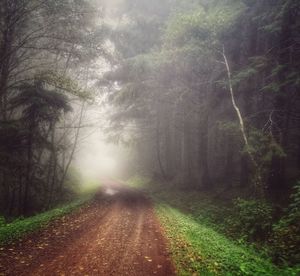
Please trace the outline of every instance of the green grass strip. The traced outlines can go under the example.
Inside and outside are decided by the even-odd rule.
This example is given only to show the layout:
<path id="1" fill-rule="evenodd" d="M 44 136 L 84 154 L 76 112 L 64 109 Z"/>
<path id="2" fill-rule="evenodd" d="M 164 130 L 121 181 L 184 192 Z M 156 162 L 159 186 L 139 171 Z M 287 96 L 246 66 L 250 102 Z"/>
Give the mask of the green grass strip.
<path id="1" fill-rule="evenodd" d="M 284 271 L 276 267 L 268 260 L 258 256 L 255 252 L 234 243 L 208 226 L 202 225 L 183 213 L 165 204 L 159 204 L 156 209 L 159 218 L 165 230 L 170 243 L 171 250 L 179 275 L 275 275 L 297 275 L 298 271 L 292 270 Z"/>
<path id="2" fill-rule="evenodd" d="M 21 238 L 27 234 L 31 233 L 44 227 L 50 222 L 58 218 L 70 213 L 81 206 L 85 203 L 91 199 L 91 196 L 87 196 L 77 200 L 73 202 L 58 208 L 53 209 L 49 211 L 39 214 L 35 216 L 23 219 L 19 219 L 14 221 L 13 222 L 0 227 L 0 245 L 1 245 L 13 242 L 16 240 Z"/>

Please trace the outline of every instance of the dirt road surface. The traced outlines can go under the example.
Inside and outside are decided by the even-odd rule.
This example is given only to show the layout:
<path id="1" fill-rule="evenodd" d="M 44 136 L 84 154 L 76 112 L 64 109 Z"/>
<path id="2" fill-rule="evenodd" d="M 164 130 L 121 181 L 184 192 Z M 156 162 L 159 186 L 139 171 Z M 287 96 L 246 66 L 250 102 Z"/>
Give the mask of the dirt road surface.
<path id="1" fill-rule="evenodd" d="M 47 228 L 27 237 L 15 244 L 0 248 L 0 275 L 58 275 L 62 276 L 75 275 L 119 275 L 142 276 L 153 275 L 170 276 L 175 275 L 175 271 L 166 248 L 166 241 L 163 235 L 162 230 L 155 216 L 151 202 L 142 194 L 133 190 L 125 188 L 118 184 L 108 183 L 90 204 L 51 223 Z"/>

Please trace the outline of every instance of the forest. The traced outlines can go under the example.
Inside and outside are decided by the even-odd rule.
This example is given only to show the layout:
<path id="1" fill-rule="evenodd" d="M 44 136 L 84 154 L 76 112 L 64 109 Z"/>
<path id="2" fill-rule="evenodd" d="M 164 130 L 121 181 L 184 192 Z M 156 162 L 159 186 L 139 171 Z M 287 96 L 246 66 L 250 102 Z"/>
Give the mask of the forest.
<path id="1" fill-rule="evenodd" d="M 148 210 L 147 202 L 141 205 L 134 192 L 125 191 L 117 183 L 122 182 L 152 198 L 155 215 L 160 222 L 165 237 L 155 239 L 166 239 L 177 275 L 299 275 L 300 271 L 300 14 L 300 3 L 296 0 L 84 0 L 1 0 L 0 5 L 0 246 L 14 239 L 14 222 L 19 223 L 17 239 L 23 235 L 24 221 L 60 208 L 64 215 L 94 199 L 82 199 L 86 180 L 82 175 L 80 150 L 84 150 L 84 143 L 96 148 L 90 137 L 96 133 L 103 133 L 105 143 L 119 152 L 120 171 L 104 175 L 99 172 L 93 182 L 101 182 L 103 189 L 112 183 L 113 190 L 118 190 L 122 204 L 132 198 L 138 208 Z M 124 270 L 86 275 L 128 275 Z M 52 214 L 46 215 L 48 224 L 62 215 Z M 93 191 L 101 208 L 106 200 Z M 145 257 L 149 264 L 156 262 L 149 251 Z M 171 268 L 158 275 L 174 275 Z M 140 272 L 132 275 L 153 275 L 148 271 Z M 34 270 L 37 275 L 49 275 L 44 271 Z M 92 218 L 94 210 L 88 208 L 87 212 Z M 250 257 L 241 248 L 252 252 Z M 102 163 L 111 163 L 107 157 Z M 101 177 L 113 179 L 99 181 Z"/>

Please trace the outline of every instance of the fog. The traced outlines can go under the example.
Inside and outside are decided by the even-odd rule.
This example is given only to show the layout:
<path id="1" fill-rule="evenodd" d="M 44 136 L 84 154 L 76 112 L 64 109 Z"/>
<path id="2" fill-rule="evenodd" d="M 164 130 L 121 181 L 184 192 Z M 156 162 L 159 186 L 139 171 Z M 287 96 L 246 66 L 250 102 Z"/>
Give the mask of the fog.
<path id="1" fill-rule="evenodd" d="M 239 3 L 199 1 L 155 1 L 151 2 L 130 0 L 97 1 L 104 13 L 103 22 L 108 26 L 109 34 L 104 43 L 113 57 L 113 63 L 98 57 L 97 67 L 92 68 L 92 73 L 105 83 L 97 87 L 91 82 L 90 89 L 95 91 L 95 103 L 87 107 L 82 125 L 91 125 L 80 130 L 80 142 L 77 147 L 76 158 L 73 164 L 85 179 L 96 181 L 102 177 L 124 178 L 143 173 L 164 180 L 171 180 L 179 186 L 192 188 L 196 187 L 208 188 L 226 176 L 231 184 L 234 180 L 251 183 L 251 167 L 260 168 L 257 172 L 260 184 L 259 193 L 263 193 L 263 180 L 276 183 L 285 176 L 276 177 L 272 172 L 277 170 L 271 165 L 276 157 L 268 132 L 273 138 L 277 135 L 273 128 L 274 121 L 273 113 L 263 111 L 273 109 L 272 101 L 277 101 L 275 97 L 247 110 L 244 103 L 254 99 L 259 103 L 260 99 L 256 94 L 250 96 L 239 87 L 234 86 L 242 80 L 232 78 L 236 70 L 241 71 L 248 64 L 237 64 L 234 57 L 239 46 L 235 45 L 237 36 L 229 31 L 231 22 L 238 21 L 238 16 L 247 10 L 247 5 L 243 1 Z M 266 139 L 266 145 L 253 145 L 252 129 L 261 129 L 260 125 L 252 121 L 247 125 L 247 114 L 253 112 L 256 121 L 266 121 L 265 125 L 259 133 L 259 139 Z M 246 53 L 249 42 L 246 38 L 238 55 L 241 63 L 251 57 Z M 112 144 L 108 138 L 115 134 L 126 139 L 129 143 Z M 289 134 L 297 147 L 297 134 Z M 264 153 L 270 153 L 272 162 L 263 157 Z M 279 152 L 283 150 L 281 143 L 277 138 Z M 298 170 L 293 164 L 291 170 Z M 290 125 L 296 127 L 297 121 Z M 219 87 L 220 83 L 224 83 L 224 87 Z"/>
<path id="2" fill-rule="evenodd" d="M 120 179 L 126 175 L 125 171 L 125 165 L 129 156 L 129 150 L 120 144 L 115 144 L 108 141 L 107 129 L 110 123 L 110 115 L 113 111 L 114 107 L 106 103 L 107 94 L 111 92 L 106 90 L 105 92 L 98 93 L 101 88 L 97 87 L 92 83 L 90 88 L 95 91 L 96 94 L 95 103 L 87 106 L 84 116 L 82 124 L 89 126 L 80 130 L 80 137 L 74 161 L 73 166 L 80 174 L 83 180 L 82 185 L 89 184 L 90 182 L 102 184 L 100 180 L 110 178 Z M 104 12 L 104 18 L 105 24 L 114 26 L 118 23 L 117 16 L 118 8 L 124 0 L 97 0 L 96 2 L 101 10 L 102 8 Z M 99 78 L 107 72 L 111 70 L 110 64 L 101 58 L 97 62 L 97 69 L 91 73 Z M 108 41 L 107 43 L 110 51 L 113 51 L 113 45 Z"/>
<path id="3" fill-rule="evenodd" d="M 0 0 L 0 275 L 156 275 L 160 276 L 191 275 L 299 275 L 300 199 L 300 0 L 82 0 Z"/>
<path id="4" fill-rule="evenodd" d="M 54 1 L 43 1 L 36 7 L 33 1 L 12 1 L 13 5 L 0 7 L 11 17 L 9 22 L 0 17 L 0 34 L 10 33 L 11 37 L 1 37 L 0 66 L 0 99 L 1 163 L 3 190 L 10 205 L 18 199 L 25 210 L 33 197 L 38 202 L 34 204 L 43 209 L 43 201 L 55 203 L 56 199 L 67 195 L 73 174 L 80 173 L 83 185 L 88 181 L 99 182 L 102 177 L 127 179 L 141 174 L 162 182 L 169 181 L 182 188 L 212 189 L 216 186 L 235 187 L 243 183 L 256 194 L 265 195 L 266 186 L 270 190 L 281 188 L 289 190 L 299 174 L 299 101 L 296 97 L 298 83 L 296 45 L 298 35 L 292 27 L 284 38 L 287 16 L 272 23 L 277 10 L 271 12 L 265 23 L 259 9 L 250 1 L 170 0 L 166 1 L 126 0 Z M 256 1 L 264 12 L 268 13 L 267 7 Z M 16 13 L 21 22 L 12 20 Z M 252 27 L 254 18 L 259 22 Z M 285 74 L 281 68 L 288 68 Z M 16 32 L 11 32 L 12 24 Z M 285 99 L 288 92 L 292 95 Z"/>
<path id="5" fill-rule="evenodd" d="M 117 178 L 122 177 L 123 173 L 124 162 L 126 162 L 126 150 L 120 145 L 116 145 L 106 142 L 107 138 L 105 134 L 102 129 L 96 128 L 92 128 L 88 131 L 84 131 L 82 134 L 82 139 L 78 146 L 78 150 L 76 152 L 76 157 L 74 162 L 74 166 L 78 169 L 80 173 L 85 179 L 95 181 L 99 180 L 104 177 Z"/>
<path id="6" fill-rule="evenodd" d="M 110 124 L 109 116 L 113 110 L 112 106 L 103 103 L 104 94 L 98 98 L 97 104 L 93 104 L 87 105 L 84 116 L 81 129 L 73 166 L 80 174 L 82 178 L 82 185 L 89 184 L 92 182 L 101 184 L 101 179 L 123 179 L 126 175 L 125 169 L 129 156 L 129 149 L 120 144 L 115 144 L 108 140 L 107 130 Z"/>

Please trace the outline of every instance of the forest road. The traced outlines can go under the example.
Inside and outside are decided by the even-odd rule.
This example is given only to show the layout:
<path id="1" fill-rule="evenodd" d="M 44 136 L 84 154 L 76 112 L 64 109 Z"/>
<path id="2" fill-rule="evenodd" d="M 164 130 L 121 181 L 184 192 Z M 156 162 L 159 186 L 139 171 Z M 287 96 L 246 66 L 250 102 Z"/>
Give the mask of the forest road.
<path id="1" fill-rule="evenodd" d="M 107 276 L 114 275 L 125 275 L 138 276 L 157 275 L 170 276 L 175 275 L 175 270 L 166 247 L 166 242 L 154 212 L 151 202 L 141 193 L 128 188 L 124 188 L 119 185 L 110 183 L 101 191 L 91 203 L 70 214 L 50 223 L 48 227 L 34 234 L 27 237 L 15 244 L 0 249 L 0 275 L 61 275 L 103 275 Z"/>

